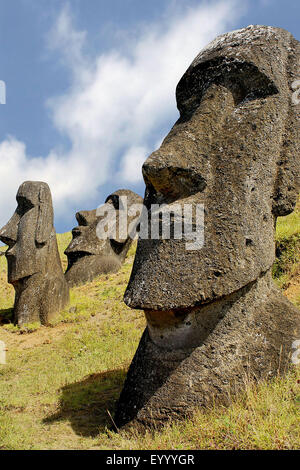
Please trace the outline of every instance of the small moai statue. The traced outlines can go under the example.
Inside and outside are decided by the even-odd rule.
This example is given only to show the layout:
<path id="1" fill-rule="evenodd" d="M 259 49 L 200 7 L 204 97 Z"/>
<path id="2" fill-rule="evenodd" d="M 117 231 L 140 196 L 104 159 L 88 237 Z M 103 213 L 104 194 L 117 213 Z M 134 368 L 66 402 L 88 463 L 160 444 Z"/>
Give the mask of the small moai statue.
<path id="1" fill-rule="evenodd" d="M 15 323 L 20 326 L 34 322 L 39 322 L 45 325 L 57 313 L 66 306 L 69 300 L 69 290 L 63 272 L 57 245 L 56 234 L 53 224 L 53 210 L 51 193 L 48 185 L 44 182 L 26 181 L 19 188 L 16 197 L 18 205 L 16 210 L 9 222 L 0 230 L 0 240 L 8 246 L 6 253 L 8 268 L 8 282 L 14 286 L 15 292 L 14 315 Z"/>
<path id="2" fill-rule="evenodd" d="M 135 217 L 128 215 L 133 205 L 142 204 L 142 198 L 137 194 L 129 190 L 121 189 L 109 195 L 106 199 L 105 204 L 96 210 L 82 211 L 76 213 L 76 218 L 79 225 L 72 230 L 72 240 L 65 251 L 68 261 L 68 265 L 65 276 L 69 286 L 73 286 L 83 284 L 91 281 L 97 276 L 103 273 L 113 272 L 117 272 L 121 266 L 133 241 L 128 231 L 128 226 Z M 111 212 L 112 209 L 114 219 L 111 224 L 112 228 L 116 229 L 112 235 L 108 233 L 102 238 L 98 236 L 97 231 L 98 225 L 106 211 Z M 118 235 L 119 225 L 123 215 L 126 220 L 125 235 L 121 239 Z"/>

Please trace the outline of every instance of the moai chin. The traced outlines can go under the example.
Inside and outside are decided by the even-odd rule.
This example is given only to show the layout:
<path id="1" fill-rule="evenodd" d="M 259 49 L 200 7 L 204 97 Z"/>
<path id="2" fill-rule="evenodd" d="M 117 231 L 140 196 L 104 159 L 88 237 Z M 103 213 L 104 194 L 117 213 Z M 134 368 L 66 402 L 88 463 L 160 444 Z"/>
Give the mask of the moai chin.
<path id="1" fill-rule="evenodd" d="M 46 323 L 69 302 L 69 291 L 64 276 L 58 250 L 55 230 L 53 224 L 53 211 L 51 193 L 48 185 L 44 182 L 26 181 L 19 187 L 16 198 L 18 205 L 16 210 L 9 222 L 0 230 L 0 240 L 8 246 L 6 253 L 8 268 L 8 282 L 15 287 L 15 299 L 14 310 L 15 322 L 19 325 L 35 322 Z"/>
<path id="2" fill-rule="evenodd" d="M 79 225 L 72 230 L 73 238 L 65 252 L 68 258 L 68 266 L 65 276 L 67 281 L 70 286 L 79 285 L 91 281 L 97 276 L 103 273 L 114 272 L 118 271 L 125 259 L 127 253 L 133 241 L 129 234 L 121 239 L 118 236 L 118 229 L 120 212 L 126 210 L 122 206 L 122 200 L 125 199 L 128 211 L 134 204 L 142 204 L 143 200 L 140 196 L 129 190 L 118 190 L 107 197 L 104 205 L 99 210 L 83 211 L 76 213 L 76 218 Z M 97 234 L 97 226 L 103 217 L 99 215 L 99 212 L 104 213 L 106 208 L 109 209 L 114 208 L 113 215 L 115 219 L 111 225 L 117 225 L 116 233 L 112 238 L 108 237 L 104 239 L 99 238 Z M 128 224 L 132 221 L 134 217 L 129 216 L 126 212 L 125 216 Z M 126 224 L 126 232 L 128 227 Z"/>
<path id="3" fill-rule="evenodd" d="M 293 211 L 299 189 L 300 108 L 292 103 L 293 82 L 300 78 L 300 43 L 288 32 L 282 29 L 264 26 L 249 27 L 220 36 L 200 52 L 179 82 L 176 93 L 180 117 L 158 150 L 149 156 L 142 168 L 146 187 L 144 204 L 149 208 L 154 203 L 205 205 L 204 246 L 197 251 L 186 250 L 186 239 L 163 240 L 139 239 L 133 270 L 125 296 L 125 302 L 132 308 L 144 309 L 147 325 L 132 363 L 118 404 L 115 420 L 118 427 L 131 425 L 157 427 L 170 420 L 190 416 L 195 408 L 208 406 L 214 402 L 229 403 L 232 394 L 244 388 L 249 377 L 258 380 L 274 376 L 288 367 L 294 341 L 300 338 L 300 313 L 275 286 L 271 278 L 271 268 L 275 258 L 274 226 L 277 218 Z"/>

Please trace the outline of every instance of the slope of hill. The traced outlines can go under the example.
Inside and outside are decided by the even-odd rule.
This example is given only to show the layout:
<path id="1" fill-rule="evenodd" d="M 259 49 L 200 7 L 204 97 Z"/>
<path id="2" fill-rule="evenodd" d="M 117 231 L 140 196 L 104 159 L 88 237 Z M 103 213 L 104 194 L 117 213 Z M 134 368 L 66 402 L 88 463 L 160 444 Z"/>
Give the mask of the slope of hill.
<path id="1" fill-rule="evenodd" d="M 0 255 L 0 339 L 7 344 L 7 365 L 0 365 L 0 449 L 217 449 L 300 449 L 299 409 L 300 399 L 299 385 L 300 379 L 299 370 L 293 370 L 284 378 L 279 377 L 271 383 L 258 385 L 248 384 L 246 393 L 234 398 L 229 408 L 217 407 L 196 413 L 193 419 L 167 427 L 164 431 L 145 436 L 116 433 L 110 430 L 113 411 L 130 363 L 145 325 L 143 312 L 128 309 L 121 300 L 130 275 L 135 249 L 133 246 L 120 273 L 100 276 L 91 283 L 71 290 L 71 303 L 49 327 L 30 325 L 22 332 L 10 323 L 14 294 L 12 287 L 6 283 L 6 259 Z M 291 300 L 300 306 L 300 208 L 298 203 L 296 211 L 288 217 L 280 218 L 277 225 L 277 236 L 278 258 L 273 268 L 274 278 Z M 70 234 L 57 235 L 64 268 L 67 262 L 62 252 L 70 240 Z"/>

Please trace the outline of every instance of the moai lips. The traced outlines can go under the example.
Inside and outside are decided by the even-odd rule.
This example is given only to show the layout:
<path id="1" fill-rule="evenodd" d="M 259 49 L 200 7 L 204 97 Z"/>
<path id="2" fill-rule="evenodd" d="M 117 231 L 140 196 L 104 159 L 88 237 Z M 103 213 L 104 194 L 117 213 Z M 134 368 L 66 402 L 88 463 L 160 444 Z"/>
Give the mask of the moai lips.
<path id="1" fill-rule="evenodd" d="M 124 210 L 121 206 L 122 197 L 126 199 L 128 211 L 135 204 L 142 204 L 142 198 L 132 191 L 126 190 L 119 190 L 108 196 L 101 210 L 81 211 L 75 215 L 79 225 L 72 230 L 73 239 L 65 251 L 68 258 L 68 266 L 65 276 L 67 281 L 70 286 L 78 285 L 92 280 L 101 273 L 116 272 L 121 266 L 131 245 L 133 240 L 127 232 L 128 225 L 132 219 L 126 215 L 126 232 L 124 237 L 120 239 L 119 230 L 120 213 Z M 111 229 L 116 229 L 111 237 L 107 234 L 106 238 L 100 238 L 97 233 L 97 228 L 99 223 L 104 217 L 98 213 L 104 214 L 107 208 L 108 212 L 113 208 L 114 219 L 110 222 Z"/>
<path id="2" fill-rule="evenodd" d="M 147 159 L 143 167 L 146 189 L 144 203 L 148 209 L 153 204 L 203 204 L 205 209 L 204 247 L 196 251 L 186 250 L 186 239 L 139 239 L 133 270 L 124 298 L 128 306 L 145 310 L 147 326 L 130 368 L 119 402 L 115 419 L 117 427 L 132 423 L 144 426 L 158 426 L 169 420 L 189 416 L 196 407 L 206 406 L 214 401 L 228 402 L 229 395 L 244 387 L 246 375 L 260 379 L 275 375 L 279 369 L 284 371 L 289 363 L 293 341 L 300 337 L 300 313 L 275 287 L 271 279 L 271 268 L 275 258 L 274 230 L 276 218 L 292 212 L 299 191 L 300 147 L 299 108 L 292 103 L 292 84 L 300 75 L 300 43 L 286 30 L 264 26 L 250 26 L 244 29 L 220 36 L 206 47 L 195 59 L 178 84 L 176 92 L 180 117 L 158 150 Z"/>
<path id="3" fill-rule="evenodd" d="M 26 181 L 20 187 L 16 197 L 18 205 L 16 210 L 9 222 L 0 230 L 0 240 L 9 247 L 6 253 L 8 265 L 8 282 L 14 286 L 16 292 L 14 309 L 15 321 L 18 325 L 40 321 L 43 324 L 47 324 L 50 319 L 66 305 L 69 299 L 68 288 L 64 277 L 57 246 L 56 235 L 53 225 L 53 210 L 50 189 L 46 183 L 40 182 Z"/>

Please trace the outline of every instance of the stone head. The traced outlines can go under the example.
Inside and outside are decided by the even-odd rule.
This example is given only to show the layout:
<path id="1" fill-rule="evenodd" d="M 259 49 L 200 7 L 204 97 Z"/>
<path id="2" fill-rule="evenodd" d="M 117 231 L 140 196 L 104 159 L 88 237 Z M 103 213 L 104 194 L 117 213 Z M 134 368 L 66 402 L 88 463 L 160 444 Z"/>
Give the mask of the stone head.
<path id="1" fill-rule="evenodd" d="M 158 150 L 149 156 L 143 166 L 143 174 L 146 186 L 144 203 L 149 211 L 152 204 L 188 204 L 195 208 L 199 204 L 204 206 L 204 246 L 198 250 L 186 250 L 186 239 L 139 239 L 132 275 L 125 296 L 125 301 L 130 307 L 159 311 L 166 311 L 190 308 L 221 298 L 256 280 L 271 267 L 275 257 L 274 231 L 276 218 L 288 214 L 293 210 L 299 188 L 299 149 L 300 145 L 299 108 L 292 103 L 292 83 L 300 77 L 300 44 L 288 31 L 266 26 L 251 26 L 220 36 L 200 52 L 177 85 L 176 96 L 180 116 Z"/>
<path id="2" fill-rule="evenodd" d="M 112 272 L 118 270 L 125 258 L 132 241 L 128 233 L 124 238 L 119 236 L 118 226 L 119 226 L 120 213 L 125 210 L 122 206 L 122 198 L 126 198 L 128 210 L 133 204 L 142 203 L 142 198 L 132 191 L 126 190 L 118 190 L 107 197 L 104 205 L 96 210 L 82 211 L 76 213 L 76 218 L 79 225 L 72 230 L 73 239 L 65 251 L 68 258 L 68 267 L 66 273 L 66 278 L 70 284 L 75 284 L 91 280 L 97 275 L 101 273 Z M 113 235 L 102 238 L 98 236 L 97 229 L 99 223 L 107 212 L 111 215 L 112 211 L 115 219 L 111 221 L 110 228 L 116 228 Z"/>
<path id="3" fill-rule="evenodd" d="M 3 243 L 7 244 L 9 248 L 6 253 L 8 264 L 8 282 L 13 283 L 21 279 L 26 278 L 36 273 L 44 271 L 46 267 L 46 259 L 49 248 L 49 242 L 51 237 L 55 236 L 53 224 L 53 211 L 52 200 L 49 187 L 45 182 L 26 181 L 19 187 L 16 198 L 18 205 L 13 215 L 9 221 L 0 231 L 0 238 Z"/>

